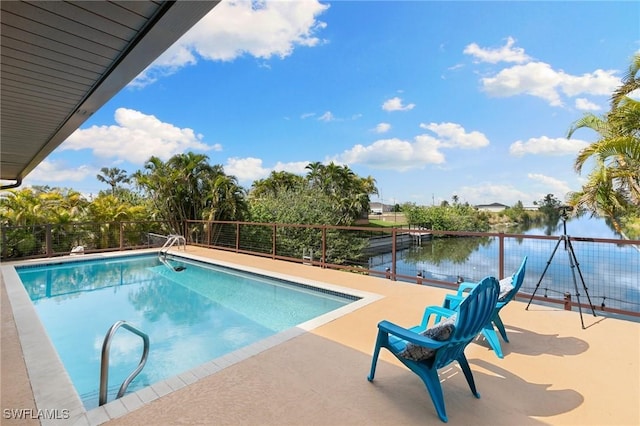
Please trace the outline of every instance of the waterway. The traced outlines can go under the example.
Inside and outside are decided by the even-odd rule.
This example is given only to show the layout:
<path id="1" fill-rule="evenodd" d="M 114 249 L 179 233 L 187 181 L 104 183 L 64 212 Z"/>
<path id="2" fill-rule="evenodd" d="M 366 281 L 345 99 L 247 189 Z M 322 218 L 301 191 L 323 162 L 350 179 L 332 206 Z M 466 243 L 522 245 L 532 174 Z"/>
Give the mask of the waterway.
<path id="1" fill-rule="evenodd" d="M 545 240 L 522 238 L 504 238 L 504 275 L 509 276 L 520 264 L 524 256 L 528 257 L 525 279 L 521 292 L 557 299 L 562 299 L 567 292 L 585 304 L 590 300 L 596 308 L 607 307 L 640 313 L 640 246 L 584 241 L 592 238 L 603 239 L 622 239 L 604 219 L 584 217 L 570 218 L 566 223 L 566 234 L 573 250 L 565 249 L 563 220 L 544 226 L 505 229 L 498 231 L 508 234 L 557 236 L 559 239 Z M 477 281 L 488 275 L 499 276 L 499 239 L 495 237 L 466 237 L 462 238 L 438 238 L 397 252 L 396 260 L 396 273 L 408 277 L 404 281 L 419 282 L 419 278 L 449 282 L 453 283 L 460 279 L 471 282 Z M 369 268 L 381 271 L 393 269 L 391 252 L 369 258 Z"/>

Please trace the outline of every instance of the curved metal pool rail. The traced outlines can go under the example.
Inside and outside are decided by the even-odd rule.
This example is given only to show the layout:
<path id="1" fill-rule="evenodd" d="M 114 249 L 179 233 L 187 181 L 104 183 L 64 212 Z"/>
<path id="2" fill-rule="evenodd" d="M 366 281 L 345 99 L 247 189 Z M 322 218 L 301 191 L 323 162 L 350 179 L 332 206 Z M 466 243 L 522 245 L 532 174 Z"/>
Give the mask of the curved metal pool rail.
<path id="1" fill-rule="evenodd" d="M 122 327 L 141 337 L 144 345 L 143 350 L 143 354 L 137 367 L 125 380 L 122 384 L 117 394 L 116 399 L 122 397 L 131 381 L 139 374 L 145 365 L 148 357 L 149 349 L 149 339 L 148 335 L 127 322 L 123 320 L 119 320 L 112 325 L 108 331 L 103 342 L 101 357 L 100 384 L 99 393 L 99 406 L 106 404 L 107 400 L 108 386 L 109 352 L 111 341 L 117 330 Z"/>
<path id="2" fill-rule="evenodd" d="M 181 246 L 186 251 L 186 239 L 182 235 L 176 234 L 169 234 L 165 243 L 161 248 L 159 252 L 160 255 L 166 255 L 171 247 L 177 244 L 179 249 Z"/>

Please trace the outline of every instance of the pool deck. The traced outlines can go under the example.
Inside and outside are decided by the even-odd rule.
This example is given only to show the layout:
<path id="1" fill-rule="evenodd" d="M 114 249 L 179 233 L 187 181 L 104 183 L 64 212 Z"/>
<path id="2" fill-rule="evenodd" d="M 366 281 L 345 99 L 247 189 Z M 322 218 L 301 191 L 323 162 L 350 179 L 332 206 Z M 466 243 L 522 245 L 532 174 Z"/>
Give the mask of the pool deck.
<path id="1" fill-rule="evenodd" d="M 374 382 L 367 381 L 378 321 L 387 319 L 403 326 L 419 324 L 425 305 L 440 305 L 446 290 L 257 257 L 187 246 L 188 253 L 216 260 L 377 294 L 380 299 L 307 332 L 302 331 L 280 343 L 183 386 L 176 390 L 137 404 L 127 411 L 98 417 L 84 414 L 74 419 L 49 422 L 53 424 L 162 425 L 214 424 L 219 425 L 390 425 L 441 424 L 423 383 L 386 351 L 382 351 Z M 518 425 L 541 424 L 566 425 L 640 425 L 640 323 L 584 313 L 585 330 L 581 326 L 579 314 L 556 307 L 533 305 L 525 311 L 526 299 L 513 300 L 501 313 L 511 342 L 501 344 L 506 356 L 500 360 L 481 338 L 467 347 L 466 352 L 481 398 L 474 398 L 456 364 L 440 371 L 449 423 L 456 425 Z M 2 277 L 1 389 L 2 425 L 41 424 L 37 419 L 14 419 L 8 410 L 32 410 L 35 418 L 38 409 L 62 409 L 66 407 L 37 407 L 13 314 Z"/>

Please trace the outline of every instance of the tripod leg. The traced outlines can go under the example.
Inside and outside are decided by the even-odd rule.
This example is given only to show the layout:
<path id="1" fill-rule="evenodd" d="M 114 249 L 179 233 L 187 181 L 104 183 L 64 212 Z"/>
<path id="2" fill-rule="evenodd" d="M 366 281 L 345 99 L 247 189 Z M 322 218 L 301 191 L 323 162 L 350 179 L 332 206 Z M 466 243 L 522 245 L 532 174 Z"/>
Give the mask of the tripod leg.
<path id="1" fill-rule="evenodd" d="M 537 284 L 536 285 L 535 289 L 531 296 L 529 301 L 525 309 L 527 311 L 535 295 L 538 290 L 541 283 L 547 271 L 556 252 L 560 244 L 560 242 L 564 240 L 565 236 L 563 234 L 558 240 L 548 260 L 544 270 Z"/>
<path id="2" fill-rule="evenodd" d="M 568 246 L 570 250 L 567 250 L 573 281 L 576 294 L 578 308 L 579 310 L 582 328 L 585 329 L 581 306 L 579 289 L 578 289 L 575 271 L 575 266 L 572 248 L 569 241 Z M 569 238 L 567 236 L 567 241 Z"/>
<path id="3" fill-rule="evenodd" d="M 567 237 L 567 240 L 570 253 L 570 257 L 572 257 L 579 275 L 584 291 L 586 295 L 594 317 L 597 316 L 589 295 L 587 286 L 586 285 L 581 271 L 579 265 L 573 246 L 571 242 L 570 237 Z M 574 285 L 575 283 L 575 273 L 574 275 Z M 577 283 L 576 286 L 577 289 Z"/>

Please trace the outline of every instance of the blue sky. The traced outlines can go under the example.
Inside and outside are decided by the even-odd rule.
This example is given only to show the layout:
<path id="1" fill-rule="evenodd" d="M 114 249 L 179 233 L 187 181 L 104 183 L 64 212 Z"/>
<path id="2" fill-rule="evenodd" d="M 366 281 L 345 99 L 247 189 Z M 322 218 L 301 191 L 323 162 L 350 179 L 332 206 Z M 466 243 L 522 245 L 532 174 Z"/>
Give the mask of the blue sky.
<path id="1" fill-rule="evenodd" d="M 461 201 L 476 204 L 497 202 L 512 205 L 519 200 L 528 206 L 550 192 L 562 200 L 567 192 L 579 189 L 588 169 L 580 177 L 572 169 L 577 152 L 596 137 L 587 130 L 578 131 L 570 141 L 565 138 L 569 126 L 586 112 L 606 113 L 610 94 L 618 86 L 632 55 L 640 49 L 640 7 L 638 2 L 575 2 L 279 1 L 255 2 L 223 1 L 125 89 L 103 106 L 24 180 L 24 184 L 71 187 L 87 195 L 109 188 L 95 178 L 102 167 L 118 167 L 132 174 L 153 154 L 165 160 L 187 150 L 208 155 L 211 164 L 220 164 L 246 188 L 275 169 L 305 174 L 304 165 L 314 161 L 344 163 L 361 176 L 374 176 L 381 194 L 371 200 L 428 205 L 458 196 Z"/>

